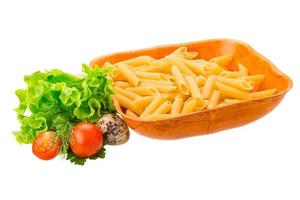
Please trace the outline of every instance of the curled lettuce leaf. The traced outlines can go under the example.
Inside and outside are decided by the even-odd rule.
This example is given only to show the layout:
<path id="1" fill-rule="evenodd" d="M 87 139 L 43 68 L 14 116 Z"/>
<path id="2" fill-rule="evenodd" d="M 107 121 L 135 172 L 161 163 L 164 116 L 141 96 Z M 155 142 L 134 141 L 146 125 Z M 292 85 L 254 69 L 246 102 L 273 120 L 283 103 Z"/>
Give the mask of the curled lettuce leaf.
<path id="1" fill-rule="evenodd" d="M 68 147 L 70 130 L 74 124 L 83 121 L 94 123 L 105 113 L 115 111 L 112 101 L 113 90 L 111 85 L 112 81 L 106 77 L 113 70 L 110 68 L 98 68 L 100 67 L 91 68 L 83 63 L 82 70 L 85 76 L 77 76 L 69 74 L 57 69 L 49 71 L 43 72 L 38 71 L 30 75 L 25 76 L 24 80 L 27 85 L 27 89 L 20 89 L 15 91 L 20 103 L 16 109 L 17 115 L 21 125 L 20 130 L 15 133 L 16 138 L 19 143 L 32 143 L 37 134 L 42 131 L 51 130 L 55 130 L 62 138 L 64 145 L 62 151 L 67 153 Z"/>

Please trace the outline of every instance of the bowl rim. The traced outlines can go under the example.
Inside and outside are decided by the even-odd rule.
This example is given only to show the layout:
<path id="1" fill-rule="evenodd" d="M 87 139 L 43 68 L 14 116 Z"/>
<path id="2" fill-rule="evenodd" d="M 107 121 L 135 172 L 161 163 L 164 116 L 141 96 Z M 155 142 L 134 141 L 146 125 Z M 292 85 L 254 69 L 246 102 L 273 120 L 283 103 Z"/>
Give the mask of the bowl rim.
<path id="1" fill-rule="evenodd" d="M 118 54 L 127 54 L 134 53 L 140 51 L 144 51 L 151 50 L 157 48 L 173 47 L 180 46 L 186 46 L 197 43 L 200 43 L 216 41 L 227 41 L 233 43 L 237 43 L 239 44 L 247 47 L 249 51 L 250 51 L 257 55 L 261 58 L 265 60 L 272 68 L 278 74 L 286 79 L 288 83 L 288 85 L 286 89 L 280 92 L 265 98 L 248 100 L 232 104 L 226 105 L 222 107 L 207 110 L 203 110 L 185 114 L 181 114 L 177 116 L 171 118 L 156 120 L 146 120 L 133 118 L 124 114 L 120 107 L 121 112 L 120 114 L 125 116 L 130 119 L 140 123 L 145 122 L 160 122 L 172 120 L 177 120 L 183 117 L 201 114 L 202 113 L 208 113 L 217 111 L 222 110 L 231 106 L 234 106 L 244 104 L 251 102 L 256 102 L 274 98 L 280 96 L 284 95 L 289 91 L 291 90 L 293 86 L 293 82 L 291 78 L 274 65 L 270 60 L 255 50 L 253 47 L 246 43 L 242 41 L 236 39 L 220 38 L 215 38 L 217 39 L 196 40 L 196 41 L 177 43 L 166 44 L 162 45 L 158 45 L 150 47 L 142 48 L 131 50 L 115 52 L 107 54 L 101 55 L 95 58 L 89 63 L 90 67 L 93 67 L 98 66 L 94 64 L 97 60 L 112 56 Z M 115 100 L 114 103 L 115 105 Z M 117 110 L 119 113 L 118 109 Z"/>

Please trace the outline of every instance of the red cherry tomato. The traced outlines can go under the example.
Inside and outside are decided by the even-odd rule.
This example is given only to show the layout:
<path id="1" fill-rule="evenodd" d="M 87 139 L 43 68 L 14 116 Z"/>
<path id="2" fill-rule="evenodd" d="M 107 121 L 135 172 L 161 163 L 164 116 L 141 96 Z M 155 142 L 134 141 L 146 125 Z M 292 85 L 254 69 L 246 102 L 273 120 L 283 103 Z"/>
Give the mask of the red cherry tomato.
<path id="1" fill-rule="evenodd" d="M 86 158 L 91 156 L 97 153 L 100 149 L 102 147 L 103 139 L 102 133 L 100 129 L 95 125 L 90 123 L 82 122 L 73 127 L 72 132 L 70 138 L 70 146 L 74 154 L 75 154 L 80 157 Z"/>
<path id="2" fill-rule="evenodd" d="M 39 133 L 33 142 L 32 147 L 33 154 L 37 156 L 39 158 L 43 160 L 48 160 L 52 159 L 58 155 L 62 142 L 61 138 L 56 136 L 56 133 L 53 131 L 45 131 L 47 132 L 43 132 Z"/>

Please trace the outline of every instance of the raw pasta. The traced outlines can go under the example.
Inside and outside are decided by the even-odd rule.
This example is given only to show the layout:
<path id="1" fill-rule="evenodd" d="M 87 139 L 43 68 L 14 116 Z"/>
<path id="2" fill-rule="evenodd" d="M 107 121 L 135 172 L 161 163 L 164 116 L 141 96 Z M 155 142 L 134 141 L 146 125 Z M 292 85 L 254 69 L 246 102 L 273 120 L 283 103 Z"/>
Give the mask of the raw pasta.
<path id="1" fill-rule="evenodd" d="M 260 74 L 251 74 L 246 66 L 241 63 L 232 66 L 233 54 L 228 54 L 215 57 L 208 60 L 199 59 L 199 53 L 195 51 L 190 51 L 185 47 L 180 47 L 161 59 L 155 59 L 149 56 L 140 56 L 126 60 L 113 64 L 108 62 L 104 63 L 104 67 L 115 67 L 111 76 L 113 83 L 113 88 L 115 92 L 114 98 L 121 107 L 126 115 L 131 118 L 146 120 L 161 120 L 168 119 L 194 112 L 219 108 L 229 105 L 239 103 L 246 100 L 266 98 L 277 93 L 275 89 L 259 90 L 262 86 L 266 75 Z M 230 71 L 226 69 L 230 64 L 230 68 L 238 69 L 235 71 Z"/>

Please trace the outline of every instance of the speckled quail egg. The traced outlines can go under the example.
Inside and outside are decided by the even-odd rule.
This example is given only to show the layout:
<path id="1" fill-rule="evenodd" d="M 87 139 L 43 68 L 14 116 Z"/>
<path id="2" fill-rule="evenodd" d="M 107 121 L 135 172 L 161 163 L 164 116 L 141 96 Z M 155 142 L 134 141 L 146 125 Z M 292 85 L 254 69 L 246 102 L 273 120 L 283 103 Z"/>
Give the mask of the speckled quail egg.
<path id="1" fill-rule="evenodd" d="M 107 144 L 112 145 L 119 145 L 124 143 L 128 141 L 129 139 L 129 130 L 125 122 L 120 118 L 118 114 L 112 113 L 107 113 L 109 114 L 105 114 L 98 120 L 97 125 L 101 130 L 103 135 L 106 139 L 107 140 Z"/>

